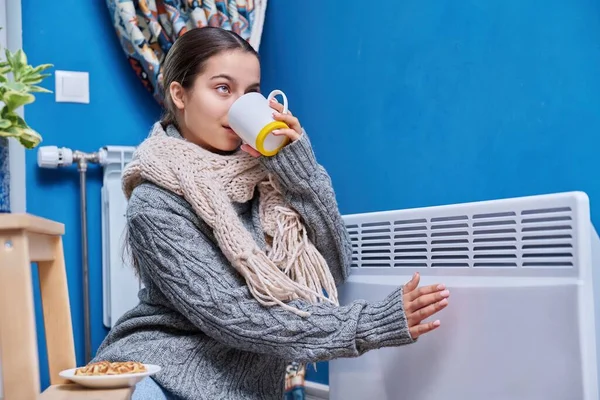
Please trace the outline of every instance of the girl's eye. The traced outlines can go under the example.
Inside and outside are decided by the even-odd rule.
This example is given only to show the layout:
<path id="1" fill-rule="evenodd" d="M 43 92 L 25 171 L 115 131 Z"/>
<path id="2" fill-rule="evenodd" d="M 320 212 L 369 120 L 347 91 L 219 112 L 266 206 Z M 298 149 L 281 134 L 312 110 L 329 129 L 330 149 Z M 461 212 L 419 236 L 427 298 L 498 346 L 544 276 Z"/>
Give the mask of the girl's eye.
<path id="1" fill-rule="evenodd" d="M 230 92 L 229 87 L 226 85 L 221 85 L 216 88 L 216 90 L 221 94 L 229 94 Z"/>

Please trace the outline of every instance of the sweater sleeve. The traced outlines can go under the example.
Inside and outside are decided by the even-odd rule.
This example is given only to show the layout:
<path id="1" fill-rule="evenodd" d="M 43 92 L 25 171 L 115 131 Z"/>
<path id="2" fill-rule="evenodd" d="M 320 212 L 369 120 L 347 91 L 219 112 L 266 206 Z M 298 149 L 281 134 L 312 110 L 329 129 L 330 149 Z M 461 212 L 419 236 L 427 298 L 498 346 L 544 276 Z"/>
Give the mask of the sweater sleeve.
<path id="1" fill-rule="evenodd" d="M 352 257 L 352 247 L 346 228 L 339 211 L 331 180 L 324 167 L 317 163 L 316 159 L 307 134 L 303 133 L 300 139 L 283 148 L 279 153 L 272 157 L 261 157 L 264 166 L 278 177 L 285 197 L 290 204 L 303 218 L 309 237 L 326 261 L 337 285 L 342 284 L 348 276 Z"/>
<path id="2" fill-rule="evenodd" d="M 207 335 L 231 347 L 250 352 L 272 354 L 289 361 L 312 362 L 342 357 L 354 357 L 372 349 L 412 343 L 403 309 L 401 288 L 397 289 L 382 301 L 371 303 L 364 301 L 356 301 L 346 306 L 338 307 L 323 303 L 314 305 L 298 300 L 294 301 L 294 305 L 311 313 L 310 317 L 301 317 L 278 306 L 264 307 L 252 297 L 242 278 L 235 272 L 235 279 L 223 279 L 226 269 L 232 268 L 221 252 L 191 219 L 179 212 L 153 207 L 149 203 L 128 218 L 128 232 L 132 253 L 144 279 L 151 279 L 176 310 Z"/>

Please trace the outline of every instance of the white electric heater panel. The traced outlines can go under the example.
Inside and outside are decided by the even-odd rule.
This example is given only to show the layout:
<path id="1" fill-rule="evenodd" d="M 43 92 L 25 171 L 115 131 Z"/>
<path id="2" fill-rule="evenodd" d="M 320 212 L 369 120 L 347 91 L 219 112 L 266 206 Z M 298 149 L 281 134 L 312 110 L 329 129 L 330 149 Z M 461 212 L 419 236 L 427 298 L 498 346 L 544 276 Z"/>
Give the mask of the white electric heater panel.
<path id="1" fill-rule="evenodd" d="M 523 399 L 534 400 L 598 399 L 597 350 L 598 319 L 595 313 L 594 295 L 598 296 L 598 272 L 593 282 L 592 239 L 597 253 L 600 242 L 590 223 L 589 200 L 583 193 L 564 193 L 484 202 L 345 216 L 353 247 L 352 273 L 347 283 L 340 288 L 341 302 L 346 303 L 356 299 L 381 300 L 394 289 L 406 283 L 416 270 L 422 275 L 422 284 L 445 283 L 451 292 L 449 306 L 435 317 L 441 320 L 441 327 L 408 346 L 375 350 L 357 358 L 335 360 L 330 363 L 330 395 L 332 400 L 352 399 L 485 400 Z"/>

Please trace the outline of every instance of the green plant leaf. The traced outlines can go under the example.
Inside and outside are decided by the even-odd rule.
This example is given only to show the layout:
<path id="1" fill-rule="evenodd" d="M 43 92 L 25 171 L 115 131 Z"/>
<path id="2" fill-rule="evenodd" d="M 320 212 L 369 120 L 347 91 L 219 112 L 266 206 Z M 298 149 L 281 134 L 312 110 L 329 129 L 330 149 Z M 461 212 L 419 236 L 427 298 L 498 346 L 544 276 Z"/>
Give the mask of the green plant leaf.
<path id="1" fill-rule="evenodd" d="M 3 118 L 8 120 L 10 121 L 12 125 L 23 128 L 28 128 L 28 127 L 27 123 L 23 120 L 23 118 L 14 112 L 5 112 L 3 116 Z"/>
<path id="2" fill-rule="evenodd" d="M 34 74 L 36 75 L 31 75 L 21 78 L 21 82 L 29 84 L 34 85 L 39 83 L 44 79 L 51 76 L 51 74 Z"/>
<path id="3" fill-rule="evenodd" d="M 27 65 L 27 58 L 23 50 L 21 49 L 20 49 L 15 52 L 14 57 L 13 72 L 15 75 L 15 79 L 18 80 L 23 72 Z"/>
<path id="4" fill-rule="evenodd" d="M 33 68 L 31 72 L 34 73 L 39 73 L 43 71 L 52 67 L 53 67 L 53 64 L 41 64 L 34 68 Z"/>
<path id="5" fill-rule="evenodd" d="M 42 87 L 38 86 L 30 86 L 29 88 L 30 92 L 48 93 L 52 93 L 52 91 Z"/>
<path id="6" fill-rule="evenodd" d="M 26 84 L 20 82 L 10 81 L 2 85 L 6 88 L 10 90 L 26 94 L 28 87 Z"/>
<path id="7" fill-rule="evenodd" d="M 19 137 L 21 130 L 22 129 L 12 126 L 10 126 L 10 127 L 6 129 L 0 130 L 0 136 L 7 137 Z"/>
<path id="8" fill-rule="evenodd" d="M 27 55 L 21 48 L 13 53 L 5 48 L 6 60 L 0 62 L 0 136 L 9 136 L 16 137 L 25 148 L 33 148 L 39 144 L 42 139 L 41 135 L 29 127 L 25 120 L 14 112 L 19 108 L 35 101 L 34 93 L 52 93 L 51 91 L 38 85 L 51 74 L 42 74 L 42 72 L 54 66 L 50 64 L 42 64 L 35 67 L 28 65 Z"/>
<path id="9" fill-rule="evenodd" d="M 42 140 L 41 135 L 29 127 L 23 128 L 13 126 L 5 130 L 0 129 L 0 136 L 9 137 L 13 137 L 17 138 L 22 145 L 28 149 L 31 149 L 37 146 Z"/>
<path id="10" fill-rule="evenodd" d="M 32 129 L 28 127 L 28 128 L 23 129 L 21 135 L 18 137 L 21 144 L 26 148 L 31 149 L 37 146 L 42 140 L 41 135 Z"/>
<path id="11" fill-rule="evenodd" d="M 19 72 L 21 68 L 19 67 L 18 62 L 18 58 L 16 54 L 17 53 L 12 53 L 9 49 L 5 49 L 5 53 L 7 61 L 16 80 L 17 78 L 17 72 Z"/>
<path id="12" fill-rule="evenodd" d="M 28 65 L 27 64 L 27 58 L 25 54 L 22 49 L 17 50 L 13 55 L 7 48 L 5 50 L 7 61 L 11 67 L 14 77 L 15 81 L 20 81 L 21 77 L 22 77 L 23 73 L 26 73 Z"/>
<path id="13" fill-rule="evenodd" d="M 25 77 L 21 79 L 21 82 L 30 85 L 35 85 L 39 83 L 43 80 L 43 78 L 35 76 L 31 76 L 29 77 Z"/>
<path id="14" fill-rule="evenodd" d="M 0 137 L 15 137 L 17 136 L 13 133 L 0 129 Z"/>
<path id="15" fill-rule="evenodd" d="M 14 91 L 9 89 L 3 94 L 2 99 L 6 106 L 8 107 L 9 111 L 13 111 L 20 107 L 33 102 L 35 98 L 32 94 Z"/>
<path id="16" fill-rule="evenodd" d="M 21 49 L 20 49 L 14 54 L 16 55 L 18 64 L 21 68 L 27 65 L 27 58 L 25 52 Z"/>
<path id="17" fill-rule="evenodd" d="M 9 49 L 7 48 L 5 48 L 4 51 L 5 53 L 6 63 L 12 67 L 13 65 L 13 56 Z"/>

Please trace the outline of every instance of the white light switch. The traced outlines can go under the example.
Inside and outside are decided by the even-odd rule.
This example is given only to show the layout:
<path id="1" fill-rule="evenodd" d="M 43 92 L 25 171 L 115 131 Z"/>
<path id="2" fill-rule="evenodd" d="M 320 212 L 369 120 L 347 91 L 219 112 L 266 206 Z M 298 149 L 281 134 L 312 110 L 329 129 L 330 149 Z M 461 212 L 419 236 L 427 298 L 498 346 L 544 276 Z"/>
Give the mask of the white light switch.
<path id="1" fill-rule="evenodd" d="M 61 71 L 55 71 L 56 85 L 55 86 L 56 102 L 68 102 L 89 104 L 90 100 L 89 87 L 89 72 Z"/>

